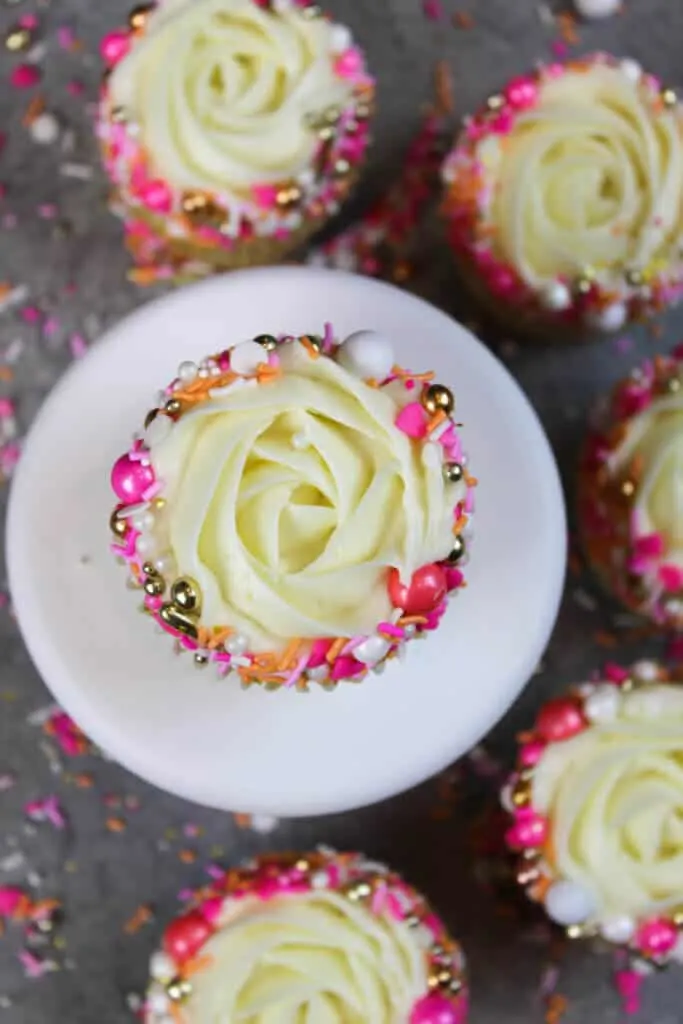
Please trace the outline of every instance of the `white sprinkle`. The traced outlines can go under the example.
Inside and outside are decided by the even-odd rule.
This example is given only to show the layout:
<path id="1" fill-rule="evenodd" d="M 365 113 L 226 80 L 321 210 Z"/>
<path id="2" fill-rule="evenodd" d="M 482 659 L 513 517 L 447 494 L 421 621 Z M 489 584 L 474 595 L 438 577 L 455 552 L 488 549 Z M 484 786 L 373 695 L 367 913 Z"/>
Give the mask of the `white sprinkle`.
<path id="1" fill-rule="evenodd" d="M 279 819 L 276 817 L 268 815 L 253 815 L 251 821 L 251 829 L 260 834 L 268 834 L 276 829 L 279 824 Z"/>
<path id="2" fill-rule="evenodd" d="M 50 145 L 56 142 L 59 137 L 60 131 L 59 123 L 54 115 L 47 111 L 40 114 L 31 121 L 29 129 L 32 139 L 37 143 L 43 145 Z"/>
<path id="3" fill-rule="evenodd" d="M 592 611 L 596 609 L 597 605 L 595 598 L 586 591 L 580 588 L 576 588 L 573 592 L 573 596 L 575 603 L 586 610 Z"/>
<path id="4" fill-rule="evenodd" d="M 27 285 L 18 285 L 9 292 L 0 302 L 0 312 L 5 312 L 22 303 L 28 298 L 29 292 Z"/>
<path id="5" fill-rule="evenodd" d="M 23 867 L 25 860 L 24 854 L 20 851 L 17 850 L 0 860 L 0 871 L 7 872 L 15 871 Z"/>
<path id="6" fill-rule="evenodd" d="M 41 726 L 47 721 L 56 713 L 60 711 L 59 706 L 54 702 L 37 709 L 29 714 L 26 719 L 27 724 L 34 726 Z"/>
<path id="7" fill-rule="evenodd" d="M 91 165 L 73 162 L 67 162 L 60 165 L 60 174 L 64 177 L 80 180 L 90 180 L 93 176 L 93 169 Z"/>

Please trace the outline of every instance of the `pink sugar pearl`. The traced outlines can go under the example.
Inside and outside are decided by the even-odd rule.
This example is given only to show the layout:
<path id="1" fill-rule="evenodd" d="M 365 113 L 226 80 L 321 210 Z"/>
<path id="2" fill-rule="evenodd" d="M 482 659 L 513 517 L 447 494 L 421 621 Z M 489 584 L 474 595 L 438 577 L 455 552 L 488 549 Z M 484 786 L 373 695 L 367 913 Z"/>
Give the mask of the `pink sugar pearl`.
<path id="1" fill-rule="evenodd" d="M 110 32 L 101 40 L 100 47 L 100 53 L 103 60 L 108 66 L 112 66 L 118 63 L 128 52 L 130 45 L 130 39 L 128 33 L 123 30 Z"/>
<path id="2" fill-rule="evenodd" d="M 111 474 L 111 485 L 118 498 L 124 503 L 131 504 L 141 501 L 148 488 L 154 483 L 155 477 L 151 466 L 145 466 L 142 462 L 131 459 L 129 455 L 123 455 L 116 461 Z"/>
<path id="3" fill-rule="evenodd" d="M 22 898 L 23 894 L 20 889 L 10 886 L 2 886 L 0 889 L 0 916 L 11 916 L 16 910 Z"/>
<path id="4" fill-rule="evenodd" d="M 536 812 L 527 809 L 518 813 L 514 825 L 506 832 L 506 843 L 514 849 L 526 849 L 541 846 L 545 843 L 548 835 L 548 823 L 546 818 Z"/>
<path id="5" fill-rule="evenodd" d="M 172 192 L 168 185 L 160 179 L 156 179 L 143 182 L 138 191 L 141 200 L 147 207 L 157 212 L 163 213 L 167 213 L 171 210 L 172 202 Z"/>
<path id="6" fill-rule="evenodd" d="M 575 698 L 568 697 L 550 700 L 540 711 L 536 723 L 536 730 L 541 738 L 549 742 L 556 742 L 566 740 L 583 731 L 587 724 L 579 702 Z"/>
<path id="7" fill-rule="evenodd" d="M 34 64 L 20 64 L 11 71 L 10 82 L 15 88 L 29 88 L 33 87 L 39 83 L 41 76 L 40 71 Z"/>
<path id="8" fill-rule="evenodd" d="M 673 922 L 662 919 L 655 919 L 642 925 L 638 931 L 636 941 L 639 948 L 648 955 L 656 956 L 665 954 L 671 951 L 678 942 L 678 931 Z"/>
<path id="9" fill-rule="evenodd" d="M 520 758 L 521 764 L 525 767 L 533 767 L 538 763 L 545 749 L 545 744 L 540 741 L 532 741 L 523 745 L 520 751 Z"/>
<path id="10" fill-rule="evenodd" d="M 410 1024 L 465 1024 L 465 1012 L 464 1007 L 458 1005 L 439 993 L 432 993 L 419 1000 L 413 1009 L 410 1018 Z"/>
<path id="11" fill-rule="evenodd" d="M 538 89 L 536 84 L 531 78 L 525 77 L 519 77 L 510 82 L 505 91 L 505 97 L 510 105 L 518 109 L 528 109 L 534 106 L 538 97 Z"/>

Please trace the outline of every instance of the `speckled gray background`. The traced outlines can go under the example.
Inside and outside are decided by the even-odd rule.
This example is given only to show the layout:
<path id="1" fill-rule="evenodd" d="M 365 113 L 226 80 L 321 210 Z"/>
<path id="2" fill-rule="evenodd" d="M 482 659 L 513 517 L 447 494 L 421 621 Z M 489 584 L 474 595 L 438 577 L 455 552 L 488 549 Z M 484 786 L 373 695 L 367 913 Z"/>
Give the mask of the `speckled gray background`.
<path id="1" fill-rule="evenodd" d="M 306 847 L 318 841 L 363 849 L 396 865 L 431 896 L 468 949 L 473 987 L 472 1024 L 531 1024 L 545 1019 L 539 987 L 550 959 L 548 939 L 533 926 L 533 916 L 522 925 L 481 877 L 484 868 L 473 849 L 470 822 L 492 798 L 492 786 L 462 768 L 409 794 L 362 812 L 317 820 L 283 823 L 266 837 L 222 814 L 203 810 L 153 790 L 116 765 L 97 758 L 55 759 L 30 715 L 50 700 L 31 664 L 6 603 L 0 615 L 0 884 L 17 883 L 64 901 L 63 948 L 49 953 L 61 968 L 36 980 L 26 979 L 16 956 L 23 936 L 13 925 L 0 943 L 0 1019 L 10 1024 L 119 1024 L 132 1019 L 129 997 L 144 984 L 147 958 L 164 920 L 177 906 L 177 891 L 202 880 L 204 860 L 232 861 L 266 847 Z M 20 432 L 25 432 L 40 401 L 69 362 L 73 333 L 95 342 L 102 327 L 153 296 L 127 285 L 119 227 L 102 206 L 104 188 L 91 139 L 89 106 L 97 89 L 96 39 L 124 18 L 126 1 L 51 0 L 0 1 L 0 32 L 22 15 L 37 13 L 45 52 L 38 51 L 44 99 L 63 124 L 59 145 L 38 147 L 21 122 L 30 95 L 8 87 L 10 71 L 19 60 L 0 49 L 0 131 L 7 138 L 0 154 L 0 180 L 8 189 L 0 208 L 0 281 L 28 288 L 26 303 L 42 311 L 38 325 L 26 323 L 19 309 L 0 312 L 0 370 L 12 369 L 13 380 L 0 380 L 0 394 L 15 400 Z M 437 58 L 445 58 L 453 70 L 456 104 L 461 113 L 534 62 L 549 57 L 557 28 L 533 0 L 442 0 L 443 20 L 427 20 L 419 0 L 338 0 L 327 5 L 354 28 L 379 76 L 381 113 L 372 165 L 354 207 L 361 209 L 398 170 L 401 152 L 415 130 Z M 644 353 L 670 348 L 683 335 L 681 315 L 672 317 L 659 339 L 634 331 L 621 346 L 608 339 L 587 349 L 519 348 L 509 339 L 498 339 L 499 350 L 533 400 L 547 428 L 569 485 L 586 411 L 595 396 Z M 509 757 L 514 732 L 527 723 L 539 700 L 581 675 L 608 655 L 627 659 L 638 652 L 625 623 L 587 581 L 572 576 L 555 635 L 540 672 L 487 744 L 497 758 Z M 676 0 L 626 0 L 624 14 L 580 28 L 581 43 L 572 52 L 601 48 L 637 58 L 674 86 L 682 77 L 683 4 Z M 611 961 L 573 945 L 564 956 L 556 989 L 568 998 L 565 1024 L 610 1024 L 624 1017 L 611 983 Z M 673 1024 L 683 1021 L 683 982 L 674 971 L 648 980 L 637 1024 Z M 457 285 L 437 242 L 429 243 L 423 291 L 446 309 L 461 314 Z M 26 826 L 25 802 L 57 793 L 70 823 L 62 833 L 48 824 Z M 157 917 L 131 937 L 123 926 L 142 902 L 153 904 Z M 618 652 L 597 647 L 593 638 L 599 628 L 617 633 Z M 67 161 L 93 168 L 88 181 L 64 176 L 60 168 Z M 69 26 L 84 46 L 72 52 L 60 46 L 57 30 Z M 456 28 L 450 18 L 459 9 L 474 15 L 470 31 Z M 126 823 L 122 832 L 110 832 L 104 822 L 112 814 Z M 79 788 L 72 776 L 89 772 L 92 788 Z M 83 84 L 84 94 L 72 96 L 68 83 Z"/>

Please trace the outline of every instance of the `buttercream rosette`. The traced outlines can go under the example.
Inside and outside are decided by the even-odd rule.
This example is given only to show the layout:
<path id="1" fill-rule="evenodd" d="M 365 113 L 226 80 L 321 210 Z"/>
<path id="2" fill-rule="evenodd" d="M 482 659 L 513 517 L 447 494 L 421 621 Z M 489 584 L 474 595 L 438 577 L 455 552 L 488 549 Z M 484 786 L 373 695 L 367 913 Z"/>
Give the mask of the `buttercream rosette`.
<path id="1" fill-rule="evenodd" d="M 653 661 L 641 661 L 626 669 L 611 663 L 598 677 L 547 703 L 541 710 L 531 731 L 522 735 L 516 770 L 503 792 L 503 803 L 513 817 L 506 839 L 519 858 L 517 878 L 531 899 L 543 905 L 549 917 L 575 937 L 595 937 L 629 949 L 634 957 L 660 965 L 673 961 L 683 962 L 683 670 L 669 670 Z"/>
<path id="2" fill-rule="evenodd" d="M 628 607 L 666 629 L 683 630 L 683 346 L 669 356 L 659 356 L 643 364 L 617 386 L 588 439 L 580 465 L 578 515 L 580 533 L 587 559 L 608 589 Z"/>
<path id="3" fill-rule="evenodd" d="M 463 276 L 493 312 L 521 328 L 545 331 L 550 338 L 566 333 L 613 331 L 680 301 L 683 290 L 683 120 L 677 95 L 634 62 L 599 53 L 563 64 L 553 64 L 513 80 L 468 121 L 443 165 L 444 197 L 443 210 L 451 246 Z"/>
<path id="4" fill-rule="evenodd" d="M 424 898 L 388 868 L 357 853 L 340 853 L 321 847 L 310 854 L 266 855 L 242 868 L 212 873 L 212 884 L 198 891 L 190 907 L 166 927 L 160 949 L 152 955 L 144 1016 L 145 1024 L 163 1024 L 177 1020 L 192 1024 L 247 1020 L 253 1024 L 287 1024 L 295 1020 L 348 1024 L 466 1024 L 467 994 L 463 953 Z"/>
<path id="5" fill-rule="evenodd" d="M 113 186 L 112 207 L 124 220 L 127 245 L 137 265 L 130 276 L 140 284 L 159 280 L 200 277 L 217 270 L 275 262 L 299 246 L 337 212 L 356 177 L 368 145 L 375 84 L 348 29 L 324 17 L 319 7 L 305 0 L 164 0 L 132 9 L 127 28 L 107 34 L 100 46 L 107 70 L 100 98 L 97 129 L 106 170 Z"/>
<path id="6" fill-rule="evenodd" d="M 237 676 L 245 686 L 306 689 L 311 681 L 333 689 L 341 679 L 359 681 L 401 653 L 406 643 L 436 630 L 451 598 L 462 588 L 471 535 L 475 485 L 455 422 L 453 394 L 429 373 L 421 374 L 396 366 L 391 341 L 375 332 L 359 331 L 339 343 L 328 324 L 323 335 L 258 335 L 198 363 L 184 362 L 126 453 L 114 464 L 111 480 L 118 502 L 111 519 L 114 553 L 127 565 L 134 584 L 144 589 L 144 609 L 201 667 L 213 662 L 220 674 Z"/>

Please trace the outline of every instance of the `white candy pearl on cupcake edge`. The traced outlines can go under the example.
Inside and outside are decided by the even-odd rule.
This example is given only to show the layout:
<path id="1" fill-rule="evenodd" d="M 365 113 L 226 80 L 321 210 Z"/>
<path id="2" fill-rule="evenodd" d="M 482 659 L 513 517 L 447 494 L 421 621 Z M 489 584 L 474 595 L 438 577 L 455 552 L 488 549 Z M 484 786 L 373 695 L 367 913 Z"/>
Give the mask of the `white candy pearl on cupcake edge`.
<path id="1" fill-rule="evenodd" d="M 554 311 L 562 311 L 568 308 L 571 304 L 571 293 L 568 287 L 562 282 L 558 280 L 547 283 L 542 290 L 540 295 L 541 301 L 545 308 Z"/>
<path id="2" fill-rule="evenodd" d="M 353 43 L 353 38 L 350 30 L 344 25 L 336 23 L 330 26 L 330 48 L 332 53 L 337 54 L 342 53 L 349 49 Z"/>
<path id="3" fill-rule="evenodd" d="M 608 919 L 602 922 L 600 926 L 600 935 L 607 941 L 617 944 L 625 944 L 629 942 L 635 933 L 636 927 L 636 923 L 633 919 L 626 915 L 620 915 Z"/>
<path id="4" fill-rule="evenodd" d="M 164 983 L 172 979 L 178 971 L 172 958 L 166 953 L 159 949 L 153 953 L 150 959 L 149 972 L 152 978 L 156 981 Z"/>
<path id="5" fill-rule="evenodd" d="M 596 687 L 592 693 L 585 698 L 584 705 L 584 712 L 589 721 L 594 724 L 601 724 L 613 721 L 617 716 L 621 702 L 621 694 L 617 687 L 606 682 Z"/>
<path id="6" fill-rule="evenodd" d="M 191 361 L 185 361 L 180 364 L 177 373 L 178 379 L 183 383 L 189 383 L 195 380 L 199 371 L 197 364 Z"/>
<path id="7" fill-rule="evenodd" d="M 371 666 L 375 665 L 386 656 L 390 649 L 392 644 L 382 637 L 376 635 L 367 638 L 360 645 L 353 649 L 352 654 L 356 660 L 366 665 Z"/>
<path id="8" fill-rule="evenodd" d="M 584 923 L 596 910 L 596 902 L 592 893 L 585 887 L 579 883 L 567 879 L 554 882 L 547 891 L 545 898 L 545 908 L 548 915 L 555 923 L 564 926 L 570 926 Z"/>
<path id="9" fill-rule="evenodd" d="M 611 332 L 616 331 L 623 327 L 626 322 L 628 315 L 628 311 L 625 303 L 621 302 L 615 302 L 599 310 L 593 310 L 588 314 L 587 319 L 588 324 L 598 330 L 606 332 Z"/>
<path id="10" fill-rule="evenodd" d="M 575 4 L 578 14 L 587 19 L 608 17 L 618 12 L 621 6 L 621 0 L 575 0 Z"/>
<path id="11" fill-rule="evenodd" d="M 169 416 L 162 414 L 158 414 L 144 431 L 143 440 L 146 447 L 149 448 L 162 442 L 169 436 L 173 427 L 173 422 Z"/>
<path id="12" fill-rule="evenodd" d="M 255 373 L 259 365 L 267 361 L 267 354 L 262 346 L 256 342 L 252 340 L 240 343 L 230 350 L 230 369 L 235 373 L 243 375 L 247 375 Z"/>
<path id="13" fill-rule="evenodd" d="M 620 69 L 626 78 L 633 83 L 637 83 L 642 76 L 643 72 L 642 66 L 636 61 L 630 58 L 626 58 L 620 62 Z"/>
<path id="14" fill-rule="evenodd" d="M 362 330 L 352 334 L 339 345 L 336 355 L 338 362 L 352 374 L 363 379 L 382 381 L 391 373 L 395 360 L 393 345 L 390 340 L 378 332 L 370 330 Z"/>

